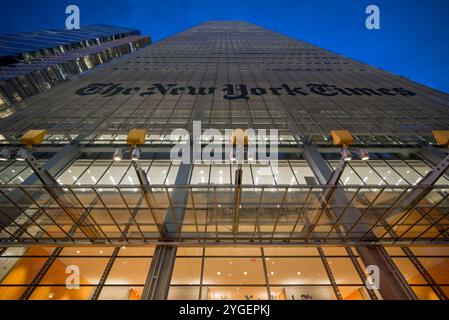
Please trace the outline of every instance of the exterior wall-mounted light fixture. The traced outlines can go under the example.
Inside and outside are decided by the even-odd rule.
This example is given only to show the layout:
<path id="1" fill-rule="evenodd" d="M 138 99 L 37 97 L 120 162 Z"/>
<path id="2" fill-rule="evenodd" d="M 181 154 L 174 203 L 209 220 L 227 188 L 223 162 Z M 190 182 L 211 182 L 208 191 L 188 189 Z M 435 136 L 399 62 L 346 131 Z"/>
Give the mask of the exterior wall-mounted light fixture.
<path id="1" fill-rule="evenodd" d="M 350 161 L 353 157 L 353 153 L 359 156 L 360 160 L 366 161 L 370 159 L 369 154 L 367 150 L 361 149 L 350 149 L 350 145 L 353 144 L 354 139 L 351 133 L 347 130 L 332 130 L 331 134 L 334 144 L 334 145 L 338 145 L 344 147 L 341 151 L 342 159 L 345 161 Z"/>
<path id="2" fill-rule="evenodd" d="M 127 144 L 131 147 L 128 149 L 122 149 L 118 148 L 114 151 L 113 158 L 114 161 L 121 161 L 125 152 L 129 152 L 131 155 L 131 160 L 136 161 L 140 159 L 141 154 L 141 150 L 137 146 L 145 143 L 146 137 L 148 130 L 146 129 L 133 129 L 129 131 L 127 138 Z"/>
<path id="3" fill-rule="evenodd" d="M 37 145 L 41 144 L 43 140 L 47 130 L 29 130 L 20 138 L 20 143 L 23 147 L 11 151 L 11 150 L 5 148 L 0 151 L 0 161 L 5 161 L 9 160 L 13 155 L 17 161 L 26 161 L 31 152 L 33 145 Z"/>
<path id="4" fill-rule="evenodd" d="M 449 130 L 434 130 L 432 132 L 436 142 L 439 146 L 449 146 Z"/>

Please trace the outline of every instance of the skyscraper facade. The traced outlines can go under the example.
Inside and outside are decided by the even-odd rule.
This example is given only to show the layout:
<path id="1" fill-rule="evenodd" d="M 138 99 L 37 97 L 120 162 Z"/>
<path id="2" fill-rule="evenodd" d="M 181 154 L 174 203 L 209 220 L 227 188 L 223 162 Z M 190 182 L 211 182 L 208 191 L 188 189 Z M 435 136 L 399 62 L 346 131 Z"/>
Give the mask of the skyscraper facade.
<path id="1" fill-rule="evenodd" d="M 414 82 L 287 36 L 244 22 L 208 21 L 48 90 L 10 105 L 0 121 L 0 142 L 4 148 L 0 165 L 0 266 L 0 299 L 270 299 L 274 300 L 361 299 L 449 299 L 449 178 L 445 173 L 449 162 L 445 154 L 449 138 L 449 96 Z M 68 270 L 80 269 L 78 289 L 66 286 Z M 255 141 L 268 152 L 250 155 L 249 146 Z M 239 145 L 245 152 L 242 161 L 235 160 L 234 150 Z"/>
<path id="2" fill-rule="evenodd" d="M 49 89 L 62 82 L 68 80 L 73 76 L 151 44 L 151 39 L 146 36 L 141 36 L 139 30 L 105 25 L 88 25 L 79 29 L 69 30 L 48 30 L 0 35 L 0 109 L 13 103 L 21 101 L 30 96 Z"/>

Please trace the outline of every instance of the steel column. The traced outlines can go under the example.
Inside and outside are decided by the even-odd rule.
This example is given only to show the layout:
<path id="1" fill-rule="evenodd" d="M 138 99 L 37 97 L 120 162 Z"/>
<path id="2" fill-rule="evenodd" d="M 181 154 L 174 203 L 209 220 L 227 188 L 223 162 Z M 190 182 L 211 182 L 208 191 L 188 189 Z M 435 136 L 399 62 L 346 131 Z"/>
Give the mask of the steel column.
<path id="1" fill-rule="evenodd" d="M 167 299 L 169 291 L 171 279 L 176 257 L 177 246 L 163 246 L 157 245 L 155 251 L 146 281 L 142 296 L 142 300 L 163 300 Z M 180 228 L 184 219 L 185 211 L 185 207 L 188 200 L 189 192 L 189 188 L 174 188 L 172 193 L 169 207 L 167 209 L 166 215 L 161 230 L 161 240 L 167 242 L 176 241 L 180 239 Z M 190 181 L 193 166 L 192 163 L 181 163 L 175 181 L 175 185 L 187 185 Z"/>
<path id="2" fill-rule="evenodd" d="M 382 246 L 359 247 L 358 249 L 361 259 L 366 266 L 375 265 L 379 267 L 380 271 L 380 291 L 384 299 L 393 300 L 399 299 L 402 300 L 412 300 L 417 299 L 415 294 L 397 268 Z M 320 183 L 325 184 L 332 179 L 333 173 L 322 156 L 314 145 L 308 144 L 304 144 L 305 152 L 305 157 Z M 356 222 L 361 213 L 358 209 L 351 207 L 346 210 L 344 222 Z M 348 203 L 348 199 L 342 190 L 337 190 L 333 196 L 338 203 Z M 333 182 L 338 183 L 338 180 Z"/>

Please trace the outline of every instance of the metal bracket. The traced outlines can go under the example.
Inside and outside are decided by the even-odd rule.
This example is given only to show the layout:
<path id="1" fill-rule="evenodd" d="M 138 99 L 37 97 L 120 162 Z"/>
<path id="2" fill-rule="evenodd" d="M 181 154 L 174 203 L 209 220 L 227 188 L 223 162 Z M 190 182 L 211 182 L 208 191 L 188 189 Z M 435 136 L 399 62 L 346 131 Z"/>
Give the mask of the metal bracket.
<path id="1" fill-rule="evenodd" d="M 234 239 L 236 239 L 238 231 L 240 216 L 240 211 L 241 195 L 242 191 L 241 187 L 242 183 L 243 171 L 241 164 L 235 172 L 235 186 L 236 184 L 235 193 L 235 205 L 234 212 L 235 212 L 234 217 L 234 225 L 233 227 Z"/>
<path id="2" fill-rule="evenodd" d="M 81 214 L 71 203 L 70 199 L 68 199 L 64 193 L 54 177 L 46 170 L 42 167 L 32 154 L 31 151 L 27 153 L 26 161 L 39 179 L 41 180 L 45 189 L 54 199 L 74 223 L 87 238 L 92 242 L 100 236 L 96 229 L 89 226 L 83 226 L 84 221 L 88 218 L 89 214 L 87 213 Z"/>
<path id="3" fill-rule="evenodd" d="M 431 190 L 434 185 L 440 177 L 444 175 L 445 171 L 449 168 L 449 154 L 444 159 L 417 184 L 415 188 L 400 201 L 397 205 L 398 208 L 392 210 L 388 216 L 389 217 L 404 212 L 403 216 L 410 212 Z"/>

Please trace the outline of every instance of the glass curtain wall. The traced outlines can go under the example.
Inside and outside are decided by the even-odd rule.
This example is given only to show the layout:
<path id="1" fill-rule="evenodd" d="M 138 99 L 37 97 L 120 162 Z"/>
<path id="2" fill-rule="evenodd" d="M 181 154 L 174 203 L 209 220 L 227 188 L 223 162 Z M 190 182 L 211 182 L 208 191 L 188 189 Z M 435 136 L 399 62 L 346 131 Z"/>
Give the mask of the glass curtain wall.
<path id="1" fill-rule="evenodd" d="M 371 299 L 365 287 L 365 268 L 355 248 L 331 247 L 213 247 L 182 247 L 178 248 L 168 299 L 239 300 L 333 300 L 337 299 L 352 300 Z M 154 251 L 154 247 L 69 247 L 63 248 L 35 247 L 28 248 L 12 247 L 3 249 L 0 258 L 0 299 L 29 299 L 33 300 L 62 299 L 88 300 L 93 298 L 109 300 L 116 299 L 140 299 Z M 407 248 L 387 247 L 387 251 L 419 298 L 425 300 L 441 298 L 449 294 L 449 247 L 413 247 Z M 66 287 L 68 272 L 74 265 L 80 269 L 80 289 Z"/>

